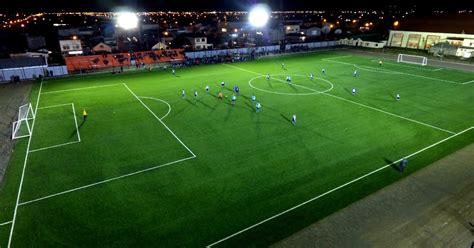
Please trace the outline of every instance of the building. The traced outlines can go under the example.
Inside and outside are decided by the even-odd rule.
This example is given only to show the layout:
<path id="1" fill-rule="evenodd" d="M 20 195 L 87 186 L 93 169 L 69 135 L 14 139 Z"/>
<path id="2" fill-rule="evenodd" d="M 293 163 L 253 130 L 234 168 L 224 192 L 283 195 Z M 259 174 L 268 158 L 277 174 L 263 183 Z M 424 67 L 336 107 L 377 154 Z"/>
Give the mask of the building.
<path id="1" fill-rule="evenodd" d="M 286 25 L 284 26 L 285 34 L 293 34 L 300 33 L 300 25 L 293 24 L 291 25 Z"/>
<path id="2" fill-rule="evenodd" d="M 395 47 L 417 49 L 428 50 L 434 45 L 438 43 L 448 43 L 452 45 L 458 46 L 462 46 L 465 39 L 470 40 L 474 39 L 474 34 L 452 33 L 426 32 L 416 31 L 412 31 L 390 30 L 390 33 L 388 45 L 391 47 Z"/>
<path id="3" fill-rule="evenodd" d="M 79 55 L 83 54 L 83 52 L 82 45 L 80 40 L 76 39 L 77 40 L 59 40 L 61 53 L 63 56 L 70 55 Z"/>
<path id="4" fill-rule="evenodd" d="M 191 36 L 186 38 L 190 41 L 194 50 L 199 50 L 212 49 L 213 45 L 214 44 L 208 44 L 207 41 L 207 37 L 199 35 L 194 35 L 196 36 Z"/>

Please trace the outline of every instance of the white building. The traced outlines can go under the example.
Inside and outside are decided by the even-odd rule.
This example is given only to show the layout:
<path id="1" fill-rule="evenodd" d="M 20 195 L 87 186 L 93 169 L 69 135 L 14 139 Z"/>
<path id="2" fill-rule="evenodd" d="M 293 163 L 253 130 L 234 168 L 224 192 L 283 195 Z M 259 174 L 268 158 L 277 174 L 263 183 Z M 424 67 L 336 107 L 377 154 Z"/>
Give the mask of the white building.
<path id="1" fill-rule="evenodd" d="M 285 34 L 291 34 L 300 33 L 300 25 L 286 25 L 284 26 Z"/>
<path id="2" fill-rule="evenodd" d="M 440 43 L 448 43 L 452 45 L 459 46 L 464 46 L 464 40 L 474 40 L 474 34 L 452 33 L 431 32 L 409 31 L 394 30 L 390 30 L 390 34 L 388 44 L 388 46 L 392 47 L 396 47 L 418 49 L 428 50 L 430 48 L 435 44 Z"/>
<path id="3" fill-rule="evenodd" d="M 192 45 L 195 51 L 196 50 L 201 50 L 208 49 L 212 49 L 213 45 L 207 43 L 207 38 L 203 36 L 197 36 L 195 37 L 188 37 L 188 38 Z"/>

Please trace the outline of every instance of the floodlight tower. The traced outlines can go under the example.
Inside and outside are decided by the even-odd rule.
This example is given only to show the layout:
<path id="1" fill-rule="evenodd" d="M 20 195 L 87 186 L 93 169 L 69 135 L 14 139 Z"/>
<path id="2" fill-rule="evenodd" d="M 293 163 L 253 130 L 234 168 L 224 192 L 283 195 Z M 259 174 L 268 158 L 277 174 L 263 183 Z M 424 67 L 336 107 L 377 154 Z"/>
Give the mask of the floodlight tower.
<path id="1" fill-rule="evenodd" d="M 271 13 L 270 9 L 267 5 L 263 4 L 256 4 L 250 11 L 248 15 L 249 24 L 256 29 L 256 32 L 260 31 L 263 37 L 263 34 L 260 29 L 267 25 L 268 22 L 270 18 Z"/>
<path id="2" fill-rule="evenodd" d="M 132 30 L 137 28 L 139 20 L 136 14 L 131 12 L 119 12 L 117 16 L 117 26 L 123 29 L 127 32 L 127 37 L 129 41 L 129 52 L 131 55 L 132 51 L 132 45 L 130 37 L 131 31 Z"/>

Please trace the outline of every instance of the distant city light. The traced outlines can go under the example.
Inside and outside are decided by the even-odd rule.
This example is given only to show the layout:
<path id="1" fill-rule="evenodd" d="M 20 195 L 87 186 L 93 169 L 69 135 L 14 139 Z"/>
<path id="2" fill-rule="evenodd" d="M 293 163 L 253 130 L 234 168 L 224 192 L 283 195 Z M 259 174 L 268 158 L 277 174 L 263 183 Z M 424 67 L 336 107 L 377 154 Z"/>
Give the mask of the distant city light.
<path id="1" fill-rule="evenodd" d="M 134 13 L 128 12 L 121 12 L 123 13 L 119 13 L 117 19 L 117 23 L 119 26 L 120 27 L 127 30 L 136 28 L 138 26 L 138 22 L 139 22 L 138 18 Z"/>
<path id="2" fill-rule="evenodd" d="M 257 4 L 249 13 L 249 22 L 251 26 L 258 28 L 265 26 L 270 18 L 270 11 L 268 7 L 268 6 L 261 4 Z"/>

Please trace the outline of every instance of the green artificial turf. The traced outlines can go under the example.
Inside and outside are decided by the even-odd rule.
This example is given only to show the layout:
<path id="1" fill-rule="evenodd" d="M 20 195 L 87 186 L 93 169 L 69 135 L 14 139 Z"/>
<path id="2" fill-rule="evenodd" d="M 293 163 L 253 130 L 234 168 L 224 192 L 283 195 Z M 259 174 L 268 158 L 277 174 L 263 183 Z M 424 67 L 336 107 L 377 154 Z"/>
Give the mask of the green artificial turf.
<path id="1" fill-rule="evenodd" d="M 473 142 L 474 130 L 463 133 L 409 158 L 408 169 L 402 174 L 391 166 L 281 215 L 286 210 L 469 128 L 474 125 L 474 84 L 461 84 L 474 79 L 473 73 L 428 67 L 414 66 L 387 61 L 380 68 L 377 58 L 358 57 L 340 53 L 322 52 L 311 54 L 270 58 L 249 62 L 178 69 L 176 77 L 167 72 L 146 72 L 117 75 L 94 75 L 53 80 L 35 85 L 31 98 L 34 109 L 41 89 L 33 135 L 31 139 L 12 242 L 13 247 L 44 246 L 205 246 L 238 232 L 246 230 L 217 245 L 226 246 L 262 246 L 271 244 L 355 201 Z M 0 224 L 12 220 L 28 142 L 26 138 L 18 141 L 0 192 Z M 0 246 L 7 245 L 11 224 L 0 226 Z M 241 92 L 234 107 L 230 101 L 233 85 L 239 85 Z M 227 82 L 222 92 L 228 97 L 221 101 L 216 97 L 221 81 Z M 250 98 L 254 94 L 263 108 L 257 114 Z M 293 75 L 293 85 L 284 82 L 285 75 Z M 291 125 L 290 117 L 297 114 L 297 125 Z M 88 111 L 88 119 L 83 121 L 82 109 Z M 268 218 L 273 218 L 249 229 L 244 229 Z M 317 76 L 312 82 L 309 78 L 311 71 Z M 264 77 L 268 72 L 273 77 L 269 82 Z M 204 89 L 206 85 L 211 86 L 209 96 Z M 186 89 L 186 97 L 181 97 L 181 89 Z M 397 92 L 402 96 L 400 102 L 395 99 Z M 357 95 L 351 95 L 352 87 L 357 89 Z M 358 70 L 358 77 L 352 77 L 353 70 Z M 281 67 L 282 61 L 287 65 L 285 71 Z M 320 74 L 323 67 L 328 75 Z M 200 96 L 194 98 L 195 89 Z"/>

